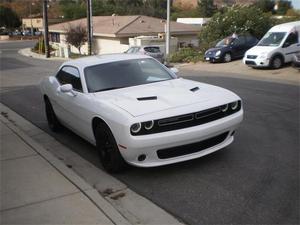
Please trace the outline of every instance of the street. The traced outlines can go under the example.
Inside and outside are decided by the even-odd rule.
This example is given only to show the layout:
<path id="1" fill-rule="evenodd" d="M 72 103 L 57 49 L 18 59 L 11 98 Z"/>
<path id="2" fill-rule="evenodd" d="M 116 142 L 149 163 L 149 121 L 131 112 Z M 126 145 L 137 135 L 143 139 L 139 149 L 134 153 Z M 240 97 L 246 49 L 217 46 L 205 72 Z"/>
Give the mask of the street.
<path id="1" fill-rule="evenodd" d="M 199 159 L 168 166 L 146 169 L 131 167 L 122 173 L 113 176 L 126 184 L 133 190 L 152 201 L 181 220 L 188 224 L 299 224 L 299 145 L 299 112 L 300 93 L 298 85 L 268 82 L 260 80 L 250 80 L 246 78 L 220 76 L 215 72 L 189 70 L 186 66 L 179 72 L 182 77 L 223 87 L 233 91 L 242 98 L 245 112 L 245 117 L 241 126 L 237 131 L 234 142 L 225 149 Z M 37 86 L 41 78 L 55 73 L 61 62 L 41 60 L 25 57 L 18 54 L 18 49 L 33 46 L 34 42 L 20 42 L 0 43 L 1 81 L 1 102 L 46 132 L 84 158 L 101 169 L 97 153 L 91 145 L 70 131 L 66 130 L 58 134 L 51 133 L 47 126 L 42 97 Z"/>

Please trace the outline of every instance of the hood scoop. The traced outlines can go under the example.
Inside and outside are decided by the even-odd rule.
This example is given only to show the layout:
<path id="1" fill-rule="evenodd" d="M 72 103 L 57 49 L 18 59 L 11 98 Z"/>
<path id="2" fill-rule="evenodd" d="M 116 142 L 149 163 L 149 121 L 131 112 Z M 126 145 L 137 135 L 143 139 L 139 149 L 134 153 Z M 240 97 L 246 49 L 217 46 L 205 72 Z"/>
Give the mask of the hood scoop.
<path id="1" fill-rule="evenodd" d="M 195 88 L 191 88 L 190 91 L 195 92 L 199 90 L 201 88 L 197 87 L 193 87 Z"/>
<path id="2" fill-rule="evenodd" d="M 140 97 L 136 99 L 139 101 L 146 101 L 153 100 L 157 100 L 157 96 L 151 96 L 147 97 Z"/>

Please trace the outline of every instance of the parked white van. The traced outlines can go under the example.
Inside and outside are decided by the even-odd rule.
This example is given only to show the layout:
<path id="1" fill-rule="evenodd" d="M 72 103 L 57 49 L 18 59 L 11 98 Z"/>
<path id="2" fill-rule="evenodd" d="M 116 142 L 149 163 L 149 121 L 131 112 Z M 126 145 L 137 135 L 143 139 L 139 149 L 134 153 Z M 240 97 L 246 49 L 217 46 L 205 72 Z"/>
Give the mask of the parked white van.
<path id="1" fill-rule="evenodd" d="M 300 52 L 300 42 L 299 38 L 300 28 L 300 20 L 295 22 L 286 23 L 277 25 L 271 28 L 258 43 L 258 44 L 247 51 L 244 56 L 243 61 L 246 65 L 253 67 L 270 67 L 276 69 L 280 68 L 284 63 L 291 62 L 294 54 Z"/>

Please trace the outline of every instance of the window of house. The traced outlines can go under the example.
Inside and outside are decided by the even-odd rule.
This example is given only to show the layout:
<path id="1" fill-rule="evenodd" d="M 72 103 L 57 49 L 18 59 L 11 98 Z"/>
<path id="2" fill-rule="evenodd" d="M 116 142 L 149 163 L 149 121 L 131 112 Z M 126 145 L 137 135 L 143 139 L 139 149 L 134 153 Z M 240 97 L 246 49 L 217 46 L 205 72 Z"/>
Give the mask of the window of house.
<path id="1" fill-rule="evenodd" d="M 55 32 L 51 32 L 50 35 L 50 40 L 51 42 L 55 42 L 59 43 L 60 41 L 60 33 Z"/>
<path id="2" fill-rule="evenodd" d="M 57 73 L 56 77 L 60 84 L 62 85 L 67 84 L 71 84 L 73 87 L 73 89 L 78 91 L 82 92 L 82 86 L 78 69 L 74 67 L 70 66 L 65 66 Z"/>

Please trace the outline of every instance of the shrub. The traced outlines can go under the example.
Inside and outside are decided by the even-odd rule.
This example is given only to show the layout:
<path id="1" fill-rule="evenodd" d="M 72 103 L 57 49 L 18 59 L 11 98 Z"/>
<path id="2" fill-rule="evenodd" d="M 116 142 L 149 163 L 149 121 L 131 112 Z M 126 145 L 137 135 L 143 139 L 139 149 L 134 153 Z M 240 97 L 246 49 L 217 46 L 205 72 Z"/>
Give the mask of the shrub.
<path id="1" fill-rule="evenodd" d="M 249 33 L 257 37 L 257 38 L 261 38 L 265 33 L 272 25 L 272 22 L 269 14 L 264 14 L 261 10 L 254 6 L 239 6 L 235 5 L 224 9 L 224 12 L 220 12 L 216 13 L 205 27 L 201 31 L 199 35 L 199 40 L 202 52 L 208 48 L 214 45 L 219 40 L 234 33 L 242 34 Z"/>
<path id="2" fill-rule="evenodd" d="M 170 61 L 174 63 L 192 62 L 196 62 L 204 58 L 202 52 L 200 52 L 192 48 L 183 48 L 181 49 L 170 56 Z"/>
<path id="3" fill-rule="evenodd" d="M 45 43 L 43 38 L 40 38 L 33 48 L 32 47 L 32 51 L 40 54 L 45 54 Z M 49 49 L 50 52 L 55 50 L 55 48 L 54 50 L 50 44 Z"/>

